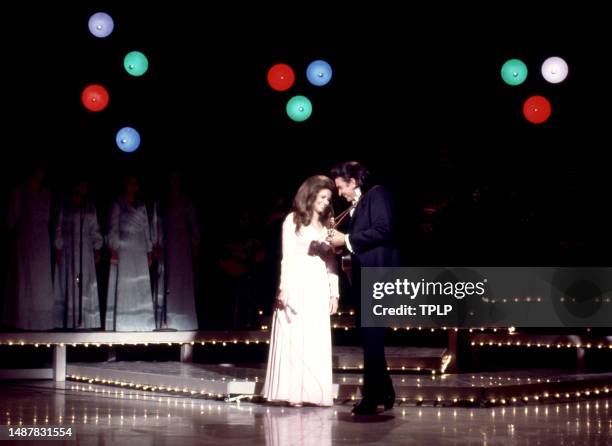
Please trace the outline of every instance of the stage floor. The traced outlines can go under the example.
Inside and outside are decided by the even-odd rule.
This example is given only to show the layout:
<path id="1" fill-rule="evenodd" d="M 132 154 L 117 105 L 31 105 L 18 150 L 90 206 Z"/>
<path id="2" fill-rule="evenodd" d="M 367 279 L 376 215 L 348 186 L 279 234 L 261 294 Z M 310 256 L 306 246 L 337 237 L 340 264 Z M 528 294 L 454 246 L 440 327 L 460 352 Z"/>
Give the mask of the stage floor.
<path id="1" fill-rule="evenodd" d="M 123 389 L 72 382 L 60 383 L 49 381 L 0 381 L 0 424 L 4 430 L 8 426 L 27 425 L 48 426 L 55 425 L 72 426 L 78 441 L 68 443 L 78 445 L 127 444 L 135 446 L 156 444 L 213 445 L 217 446 L 243 444 L 272 446 L 352 444 L 377 445 L 385 444 L 452 445 L 607 445 L 612 437 L 612 398 L 602 398 L 566 403 L 487 408 L 454 407 L 450 408 L 401 406 L 377 416 L 355 417 L 350 415 L 351 405 L 337 405 L 331 408 L 288 408 L 250 403 L 227 403 L 175 395 L 160 395 L 127 388 Z"/>

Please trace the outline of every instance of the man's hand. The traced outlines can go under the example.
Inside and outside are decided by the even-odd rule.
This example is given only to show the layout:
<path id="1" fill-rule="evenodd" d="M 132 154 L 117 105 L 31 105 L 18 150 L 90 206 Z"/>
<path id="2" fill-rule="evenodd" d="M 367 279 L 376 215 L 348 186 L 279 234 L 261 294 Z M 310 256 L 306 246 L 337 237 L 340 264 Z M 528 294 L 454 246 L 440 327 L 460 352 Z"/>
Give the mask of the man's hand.
<path id="1" fill-rule="evenodd" d="M 339 231 L 334 230 L 332 234 L 331 235 L 327 237 L 327 242 L 334 247 L 341 247 L 345 245 L 345 234 Z"/>

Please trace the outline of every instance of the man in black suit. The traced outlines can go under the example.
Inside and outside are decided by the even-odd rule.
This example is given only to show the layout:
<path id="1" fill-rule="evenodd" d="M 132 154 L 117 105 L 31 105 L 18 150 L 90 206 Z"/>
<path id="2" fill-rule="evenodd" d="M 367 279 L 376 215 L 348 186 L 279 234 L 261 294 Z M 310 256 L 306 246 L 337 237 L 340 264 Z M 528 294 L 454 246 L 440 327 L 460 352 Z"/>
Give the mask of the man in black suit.
<path id="1" fill-rule="evenodd" d="M 346 246 L 351 254 L 353 276 L 351 291 L 360 303 L 361 267 L 400 267 L 400 258 L 394 235 L 393 208 L 391 194 L 385 187 L 378 185 L 370 186 L 369 182 L 370 176 L 369 171 L 357 162 L 345 162 L 333 168 L 331 172 L 340 196 L 344 197 L 352 206 L 347 234 L 335 230 L 327 240 L 335 247 Z M 357 318 L 360 328 L 364 358 L 364 374 L 362 392 L 362 400 L 353 408 L 353 415 L 375 414 L 379 405 L 384 405 L 386 410 L 392 409 L 395 399 L 395 392 L 388 372 L 384 349 L 384 327 L 361 327 L 361 319 L 359 311 Z"/>

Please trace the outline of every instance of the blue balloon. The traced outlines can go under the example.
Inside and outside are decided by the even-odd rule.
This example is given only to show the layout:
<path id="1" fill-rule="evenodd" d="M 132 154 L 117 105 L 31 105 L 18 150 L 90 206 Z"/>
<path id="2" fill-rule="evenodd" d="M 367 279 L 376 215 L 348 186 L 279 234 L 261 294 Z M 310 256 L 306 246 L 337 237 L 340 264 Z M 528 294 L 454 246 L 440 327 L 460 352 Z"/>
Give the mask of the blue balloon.
<path id="1" fill-rule="evenodd" d="M 88 22 L 88 27 L 91 33 L 98 38 L 102 38 L 106 37 L 111 34 L 114 28 L 114 24 L 113 20 L 111 16 L 103 12 L 98 12 L 91 16 Z"/>
<path id="2" fill-rule="evenodd" d="M 119 149 L 125 152 L 131 152 L 135 151 L 139 147 L 141 140 L 139 133 L 134 129 L 130 127 L 124 127 L 117 132 L 116 139 L 116 143 Z"/>
<path id="3" fill-rule="evenodd" d="M 306 73 L 308 81 L 312 84 L 316 86 L 322 86 L 327 84 L 331 80 L 332 76 L 332 69 L 330 65 L 326 61 L 320 60 L 315 60 L 309 64 Z"/>

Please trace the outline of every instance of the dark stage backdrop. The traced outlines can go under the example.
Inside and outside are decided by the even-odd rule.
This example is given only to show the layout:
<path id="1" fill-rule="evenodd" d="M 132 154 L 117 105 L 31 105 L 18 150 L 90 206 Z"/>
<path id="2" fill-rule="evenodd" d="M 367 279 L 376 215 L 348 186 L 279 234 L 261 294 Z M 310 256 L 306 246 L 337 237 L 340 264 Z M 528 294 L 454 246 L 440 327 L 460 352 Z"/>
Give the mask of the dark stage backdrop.
<path id="1" fill-rule="evenodd" d="M 408 263 L 546 264 L 564 261 L 586 264 L 606 262 L 609 230 L 604 220 L 610 201 L 607 161 L 609 147 L 609 42 L 599 21 L 602 11 L 555 8 L 536 11 L 530 8 L 499 10 L 446 9 L 441 4 L 424 10 L 383 4 L 337 7 L 309 4 L 287 8 L 229 2 L 223 6 L 197 2 L 91 1 L 83 2 L 7 2 L 3 35 L 3 163 L 2 190 L 4 199 L 30 162 L 41 158 L 50 164 L 50 186 L 59 193 L 75 168 L 89 173 L 102 218 L 118 187 L 122 171 L 138 169 L 146 196 L 155 196 L 169 166 L 184 170 L 202 222 L 215 237 L 227 230 L 242 207 L 265 214 L 278 196 L 291 196 L 306 175 L 326 172 L 339 161 L 359 159 L 396 191 Z M 266 83 L 267 68 L 278 61 L 290 64 L 296 71 L 296 85 L 287 92 L 274 92 Z M 552 117 L 539 126 L 523 119 L 522 102 L 535 93 L 546 96 L 552 103 Z M 108 109 L 91 114 L 79 103 L 82 89 L 93 82 L 103 84 L 111 94 Z M 560 85 L 547 84 L 539 73 L 541 63 L 549 56 L 562 56 L 569 64 L 570 76 Z M 520 58 L 529 66 L 526 83 L 512 88 L 501 81 L 500 67 L 508 58 Z M 288 98 L 299 93 L 311 98 L 314 110 L 309 121 L 293 123 L 283 111 Z M 305 69 L 313 59 L 326 59 L 334 70 L 332 82 L 319 89 L 306 82 Z M 115 32 L 103 40 L 92 37 L 86 26 L 90 14 L 105 10 L 115 19 Z M 140 149 L 131 155 L 119 152 L 114 141 L 116 130 L 127 125 L 137 128 L 143 140 Z M 149 72 L 139 78 L 129 76 L 122 67 L 123 57 L 130 50 L 141 50 L 150 60 Z M 438 210 L 432 216 L 422 211 L 428 204 Z"/>

